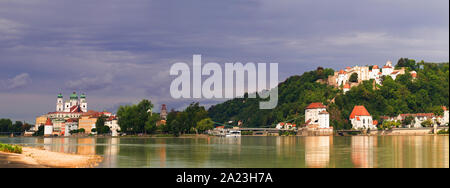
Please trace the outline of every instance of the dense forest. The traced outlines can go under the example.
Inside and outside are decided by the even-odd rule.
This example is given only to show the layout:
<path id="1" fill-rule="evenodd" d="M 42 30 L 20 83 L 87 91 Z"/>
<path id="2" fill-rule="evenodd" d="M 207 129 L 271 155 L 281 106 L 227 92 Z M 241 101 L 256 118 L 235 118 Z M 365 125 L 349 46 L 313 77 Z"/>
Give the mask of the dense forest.
<path id="1" fill-rule="evenodd" d="M 353 88 L 344 95 L 341 89 L 326 85 L 322 81 L 335 72 L 331 69 L 325 69 L 320 67 L 314 71 L 306 72 L 300 76 L 293 76 L 278 85 L 279 93 L 278 106 L 271 110 L 259 110 L 259 104 L 260 98 L 248 98 L 246 94 L 243 98 L 236 98 L 211 107 L 208 111 L 208 115 L 213 121 L 224 123 L 231 121 L 235 124 L 239 120 L 243 121 L 243 126 L 248 127 L 274 127 L 277 122 L 287 121 L 302 125 L 304 122 L 304 111 L 307 105 L 313 102 L 321 102 L 328 106 L 328 110 L 330 114 L 330 125 L 338 129 L 347 129 L 351 128 L 348 118 L 352 110 L 355 105 L 364 105 L 374 118 L 380 122 L 383 120 L 379 116 L 395 116 L 402 113 L 416 113 L 431 112 L 441 116 L 443 112 L 440 106 L 449 106 L 449 63 L 426 63 L 422 61 L 417 63 L 413 59 L 402 58 L 397 62 L 396 69 L 405 67 L 408 72 L 413 70 L 417 72 L 417 78 L 413 80 L 411 74 L 399 75 L 395 81 L 389 76 L 383 77 L 382 85 L 375 84 L 374 80 L 365 81 L 361 84 Z"/>

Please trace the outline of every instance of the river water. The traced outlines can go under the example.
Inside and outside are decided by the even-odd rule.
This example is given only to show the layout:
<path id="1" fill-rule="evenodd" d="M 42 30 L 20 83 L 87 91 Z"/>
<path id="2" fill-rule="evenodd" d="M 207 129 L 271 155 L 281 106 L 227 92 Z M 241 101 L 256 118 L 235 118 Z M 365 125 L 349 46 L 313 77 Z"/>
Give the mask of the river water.
<path id="1" fill-rule="evenodd" d="M 97 167 L 175 167 L 182 168 L 186 167 L 193 168 L 201 167 L 210 168 L 324 168 L 425 168 L 449 168 L 449 136 L 363 136 L 341 137 L 326 136 L 308 137 L 270 137 L 244 136 L 240 138 L 209 137 L 205 138 L 97 138 L 93 137 L 83 138 L 44 138 L 30 137 L 0 138 L 0 143 L 20 144 L 33 147 L 43 147 L 48 150 L 62 152 L 82 154 L 95 154 L 103 156 L 105 160 Z"/>

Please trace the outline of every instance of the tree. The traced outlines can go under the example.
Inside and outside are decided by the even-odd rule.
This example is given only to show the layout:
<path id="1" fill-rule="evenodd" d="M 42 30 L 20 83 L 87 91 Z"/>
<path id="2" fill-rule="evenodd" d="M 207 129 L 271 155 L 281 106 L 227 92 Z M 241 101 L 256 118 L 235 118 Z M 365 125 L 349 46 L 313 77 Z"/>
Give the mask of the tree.
<path id="1" fill-rule="evenodd" d="M 424 127 L 431 127 L 433 124 L 432 120 L 428 120 L 430 119 L 424 121 L 420 124 Z"/>
<path id="2" fill-rule="evenodd" d="M 407 126 L 413 124 L 414 118 L 413 116 L 409 116 L 405 117 L 406 118 L 402 121 L 402 125 L 404 126 Z"/>
<path id="3" fill-rule="evenodd" d="M 38 128 L 38 130 L 32 135 L 35 136 L 43 136 L 44 134 L 44 125 L 40 125 Z"/>
<path id="4" fill-rule="evenodd" d="M 197 129 L 199 133 L 203 133 L 208 130 L 210 130 L 214 128 L 214 123 L 210 118 L 206 118 L 202 120 L 197 123 L 196 129 Z"/>
<path id="5" fill-rule="evenodd" d="M 118 122 L 121 129 L 124 132 L 136 134 L 137 133 L 141 133 L 145 132 L 145 127 L 147 120 L 148 122 L 150 110 L 153 108 L 153 104 L 148 100 L 145 99 L 136 105 L 132 105 L 120 106 L 117 112 L 118 118 Z"/>
<path id="6" fill-rule="evenodd" d="M 97 132 L 97 134 L 106 134 L 110 133 L 110 127 L 106 126 L 105 127 L 105 122 L 107 117 L 103 115 L 99 117 L 96 122 L 96 131 L 92 131 L 95 132 Z"/>
<path id="7" fill-rule="evenodd" d="M 155 132 L 157 128 L 156 125 L 157 122 L 160 121 L 160 117 L 159 114 L 153 113 L 149 118 L 145 125 L 145 129 L 146 133 L 150 133 L 150 134 Z"/>
<path id="8" fill-rule="evenodd" d="M 353 73 L 353 75 L 352 73 L 349 79 L 350 83 L 351 82 L 357 83 L 358 81 L 358 74 L 357 73 Z"/>

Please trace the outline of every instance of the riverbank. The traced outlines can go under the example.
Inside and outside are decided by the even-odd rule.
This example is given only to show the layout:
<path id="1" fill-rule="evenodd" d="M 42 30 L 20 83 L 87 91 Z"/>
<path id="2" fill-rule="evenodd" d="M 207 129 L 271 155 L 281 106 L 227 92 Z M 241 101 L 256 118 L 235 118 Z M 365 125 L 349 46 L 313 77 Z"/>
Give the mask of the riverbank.
<path id="1" fill-rule="evenodd" d="M 4 152 L 0 152 L 0 168 L 91 168 L 97 166 L 102 160 L 102 156 L 92 155 L 80 155 L 47 151 L 42 149 L 23 147 L 23 151 L 22 154 L 8 153 Z"/>

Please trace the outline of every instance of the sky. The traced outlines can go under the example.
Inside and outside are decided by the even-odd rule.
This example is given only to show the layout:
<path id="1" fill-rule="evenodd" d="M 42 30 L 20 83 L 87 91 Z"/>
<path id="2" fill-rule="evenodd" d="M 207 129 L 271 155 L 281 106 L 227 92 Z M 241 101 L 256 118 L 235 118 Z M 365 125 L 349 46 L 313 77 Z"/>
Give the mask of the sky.
<path id="1" fill-rule="evenodd" d="M 66 99 L 72 92 L 87 93 L 88 109 L 114 111 L 121 105 L 136 103 L 145 98 L 151 100 L 157 111 L 161 104 L 167 104 L 169 109 L 182 109 L 196 100 L 207 107 L 224 100 L 220 99 L 173 99 L 169 93 L 170 84 L 175 77 L 169 75 L 170 66 L 177 62 L 192 63 L 193 54 L 201 54 L 203 63 L 214 62 L 221 64 L 239 62 L 278 63 L 280 82 L 293 75 L 300 75 L 304 72 L 313 70 L 320 66 L 337 70 L 347 66 L 362 65 L 382 65 L 389 60 L 395 62 L 402 57 L 430 62 L 449 62 L 449 0 L 443 0 L 301 0 L 94 0 L 0 0 L 0 118 L 9 118 L 34 123 L 35 117 L 55 110 L 57 94 L 61 92 Z"/>

